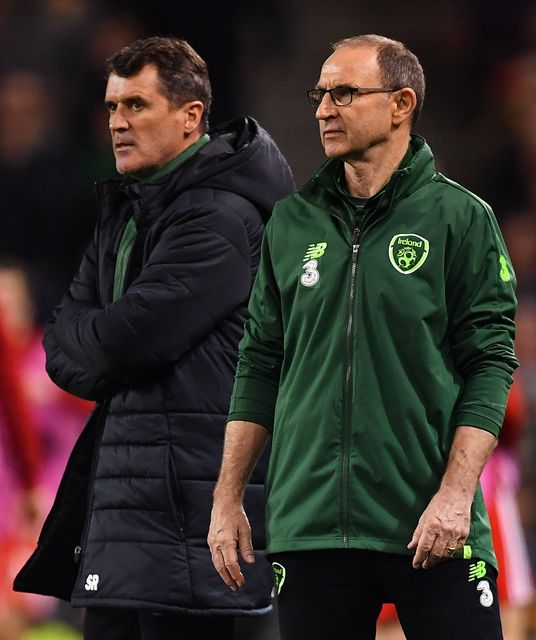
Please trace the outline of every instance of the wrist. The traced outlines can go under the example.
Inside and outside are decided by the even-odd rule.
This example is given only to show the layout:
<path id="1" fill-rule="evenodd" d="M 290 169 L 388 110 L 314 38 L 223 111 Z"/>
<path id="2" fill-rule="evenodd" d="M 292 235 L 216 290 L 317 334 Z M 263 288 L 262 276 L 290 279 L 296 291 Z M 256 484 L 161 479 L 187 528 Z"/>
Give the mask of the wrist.
<path id="1" fill-rule="evenodd" d="M 448 497 L 452 502 L 465 503 L 470 506 L 475 496 L 478 481 L 478 477 L 469 477 L 466 475 L 463 479 L 459 477 L 451 477 L 450 474 L 446 474 L 442 479 L 439 491 L 442 495 Z"/>
<path id="2" fill-rule="evenodd" d="M 228 505 L 229 507 L 236 506 L 241 506 L 243 501 L 244 489 L 240 487 L 226 485 L 219 482 L 214 489 L 214 501 L 221 505 Z"/>

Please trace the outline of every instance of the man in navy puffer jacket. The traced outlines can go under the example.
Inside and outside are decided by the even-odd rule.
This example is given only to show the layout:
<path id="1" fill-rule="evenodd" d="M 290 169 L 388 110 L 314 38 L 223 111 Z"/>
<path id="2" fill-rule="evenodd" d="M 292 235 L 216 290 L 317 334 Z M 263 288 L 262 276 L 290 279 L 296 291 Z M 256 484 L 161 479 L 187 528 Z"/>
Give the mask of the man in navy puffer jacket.
<path id="1" fill-rule="evenodd" d="M 79 397 L 97 400 L 95 411 L 75 447 L 35 551 L 15 580 L 15 589 L 52 595 L 86 608 L 84 635 L 91 640 L 206 637 L 231 638 L 234 616 L 264 614 L 270 609 L 271 569 L 261 556 L 249 568 L 248 588 L 231 594 L 213 569 L 206 541 L 214 483 L 218 474 L 227 410 L 250 289 L 258 265 L 262 233 L 274 203 L 295 188 L 289 167 L 270 136 L 250 117 L 208 130 L 211 90 L 205 63 L 185 41 L 154 37 L 132 43 L 110 58 L 105 100 L 117 169 L 125 178 L 97 184 L 100 213 L 92 242 L 67 293 L 46 328 L 47 371 L 56 384 Z M 263 494 L 264 464 L 260 463 L 247 491 L 246 504 L 258 536 L 254 549 L 263 549 Z"/>

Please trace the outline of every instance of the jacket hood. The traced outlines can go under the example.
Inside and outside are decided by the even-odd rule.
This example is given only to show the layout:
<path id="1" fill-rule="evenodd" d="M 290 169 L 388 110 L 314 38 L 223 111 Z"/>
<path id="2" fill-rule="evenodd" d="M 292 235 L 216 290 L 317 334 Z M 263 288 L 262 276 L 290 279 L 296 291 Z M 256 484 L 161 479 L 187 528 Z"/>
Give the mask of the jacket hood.
<path id="1" fill-rule="evenodd" d="M 130 190 L 142 197 L 151 197 L 153 191 L 157 191 L 164 204 L 173 200 L 180 192 L 194 188 L 207 188 L 220 189 L 240 195 L 250 201 L 259 211 L 266 223 L 271 214 L 274 202 L 294 191 L 295 186 L 292 174 L 288 164 L 270 135 L 252 117 L 242 117 L 209 130 L 210 141 L 181 166 L 157 180 L 142 182 L 129 182 Z"/>

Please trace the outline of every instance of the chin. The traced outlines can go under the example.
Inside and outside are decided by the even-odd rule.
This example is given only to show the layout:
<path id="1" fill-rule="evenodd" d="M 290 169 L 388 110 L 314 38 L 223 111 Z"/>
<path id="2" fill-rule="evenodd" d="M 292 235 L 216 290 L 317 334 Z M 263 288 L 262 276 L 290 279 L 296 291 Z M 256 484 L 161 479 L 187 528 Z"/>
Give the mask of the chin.
<path id="1" fill-rule="evenodd" d="M 119 174 L 124 175 L 136 175 L 138 172 L 143 171 L 143 161 L 135 154 L 131 152 L 127 153 L 119 154 L 115 157 L 116 163 L 116 169 Z"/>
<path id="2" fill-rule="evenodd" d="M 138 178 L 142 178 L 146 176 L 151 174 L 151 171 L 146 168 L 140 166 L 136 164 L 124 163 L 116 163 L 116 169 L 118 173 L 122 175 L 126 175 Z"/>
<path id="3" fill-rule="evenodd" d="M 116 161 L 116 169 L 119 174 L 124 175 L 129 174 L 133 171 L 135 171 L 135 167 L 134 167 L 128 163 L 119 161 Z"/>
<path id="4" fill-rule="evenodd" d="M 344 150 L 340 149 L 341 148 L 326 146 L 324 149 L 326 157 L 331 159 L 334 158 L 341 158 L 345 156 Z"/>

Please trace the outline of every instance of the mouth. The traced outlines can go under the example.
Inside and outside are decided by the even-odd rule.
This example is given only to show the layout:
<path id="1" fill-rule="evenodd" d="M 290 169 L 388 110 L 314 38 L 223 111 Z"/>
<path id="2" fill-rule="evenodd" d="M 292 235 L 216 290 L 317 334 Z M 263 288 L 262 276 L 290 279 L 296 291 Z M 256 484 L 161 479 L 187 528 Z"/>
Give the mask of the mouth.
<path id="1" fill-rule="evenodd" d="M 134 147 L 134 143 L 128 142 L 118 142 L 114 143 L 114 151 L 119 152 L 126 151 Z"/>
<path id="2" fill-rule="evenodd" d="M 325 138 L 333 137 L 344 134 L 343 133 L 343 132 L 344 131 L 332 129 L 334 130 L 324 130 L 321 135 Z"/>

